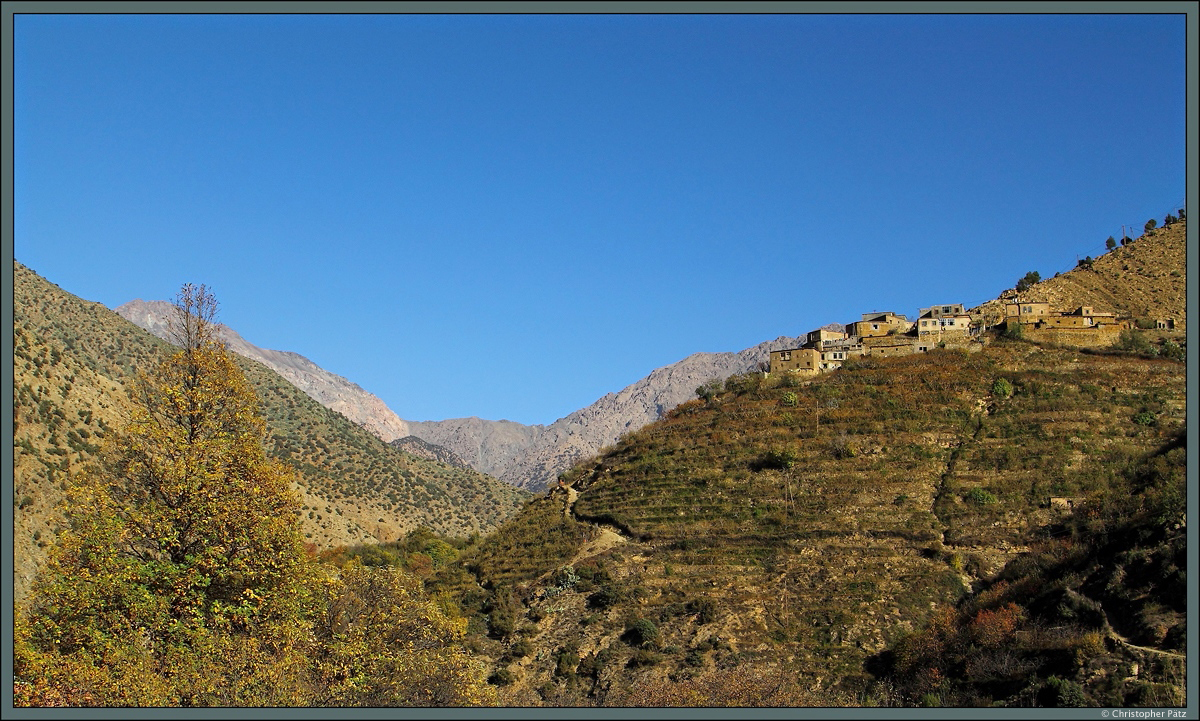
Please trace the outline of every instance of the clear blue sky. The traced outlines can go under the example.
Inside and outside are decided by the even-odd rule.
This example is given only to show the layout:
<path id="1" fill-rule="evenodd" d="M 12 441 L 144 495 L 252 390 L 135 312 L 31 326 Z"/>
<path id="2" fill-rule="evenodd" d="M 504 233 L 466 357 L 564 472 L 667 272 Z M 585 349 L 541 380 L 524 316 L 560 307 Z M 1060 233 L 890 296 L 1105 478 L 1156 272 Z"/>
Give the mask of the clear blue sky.
<path id="1" fill-rule="evenodd" d="M 73 294 L 114 307 L 131 299 L 167 299 L 185 282 L 208 283 L 222 304 L 222 320 L 259 346 L 296 351 L 378 395 L 404 419 L 421 420 L 468 416 L 546 424 L 693 352 L 735 350 L 883 308 L 912 315 L 920 305 L 987 300 L 1033 269 L 1047 277 L 1103 250 L 1105 237 L 1176 209 L 1185 194 L 1185 28 L 1183 15 L 733 16 L 21 16 L 15 23 L 15 257 Z"/>

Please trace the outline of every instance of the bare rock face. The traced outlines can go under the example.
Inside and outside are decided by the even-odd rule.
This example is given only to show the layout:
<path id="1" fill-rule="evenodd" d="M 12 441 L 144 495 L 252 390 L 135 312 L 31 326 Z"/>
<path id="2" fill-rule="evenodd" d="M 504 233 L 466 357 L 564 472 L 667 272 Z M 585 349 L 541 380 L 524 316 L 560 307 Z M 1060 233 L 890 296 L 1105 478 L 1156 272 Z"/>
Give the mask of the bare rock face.
<path id="1" fill-rule="evenodd" d="M 230 328 L 222 324 L 218 327 L 229 350 L 268 366 L 319 403 L 341 414 L 383 440 L 389 441 L 411 435 L 408 424 L 400 418 L 377 397 L 345 378 L 325 370 L 303 356 L 293 352 L 264 349 L 251 344 Z M 137 299 L 119 306 L 115 312 L 136 325 L 163 339 L 168 340 L 168 320 L 175 311 L 171 303 L 164 301 L 144 301 Z"/>
<path id="2" fill-rule="evenodd" d="M 735 353 L 696 353 L 676 363 L 657 369 L 645 378 L 615 393 L 607 394 L 592 404 L 546 426 L 525 426 L 509 421 L 488 421 L 476 418 L 409 423 L 414 435 L 451 449 L 466 459 L 475 468 L 521 488 L 536 491 L 545 489 L 563 472 L 580 459 L 594 455 L 626 434 L 659 419 L 669 410 L 695 396 L 695 389 L 707 381 L 753 370 L 768 360 L 771 350 L 798 347 L 805 339 L 801 337 L 781 337 Z"/>

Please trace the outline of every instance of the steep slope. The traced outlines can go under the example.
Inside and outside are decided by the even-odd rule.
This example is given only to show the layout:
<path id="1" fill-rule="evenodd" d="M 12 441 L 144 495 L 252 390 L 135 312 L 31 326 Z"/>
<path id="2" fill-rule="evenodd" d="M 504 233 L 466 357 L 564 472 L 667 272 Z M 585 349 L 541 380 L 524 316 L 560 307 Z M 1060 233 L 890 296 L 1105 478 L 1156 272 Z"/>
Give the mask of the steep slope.
<path id="1" fill-rule="evenodd" d="M 220 328 L 221 336 L 230 350 L 267 366 L 324 406 L 342 414 L 385 441 L 389 441 L 410 435 L 408 424 L 400 418 L 377 397 L 343 377 L 324 370 L 302 355 L 293 352 L 264 349 L 250 343 L 233 330 L 222 324 Z M 168 301 L 145 301 L 138 299 L 126 303 L 114 309 L 117 314 L 162 339 L 168 339 L 168 323 L 173 307 Z"/>
<path id="2" fill-rule="evenodd" d="M 16 263 L 14 274 L 14 461 L 16 585 L 18 596 L 24 593 L 61 521 L 57 508 L 70 477 L 89 463 L 109 432 L 126 421 L 130 406 L 128 391 L 140 371 L 152 368 L 171 347 L 98 304 L 80 300 Z M 304 504 L 303 532 L 319 547 L 390 538 L 421 525 L 452 535 L 486 532 L 515 510 L 526 497 L 522 492 L 474 471 L 417 458 L 385 444 L 339 414 L 328 410 L 262 364 L 244 358 L 238 362 L 257 392 L 268 424 L 267 452 L 293 465 Z"/>
<path id="3" fill-rule="evenodd" d="M 804 384 L 752 374 L 733 378 L 713 402 L 687 402 L 564 476 L 569 488 L 535 501 L 464 557 L 459 575 L 447 572 L 440 582 L 481 613 L 492 640 L 479 642 L 494 661 L 511 703 L 653 705 L 699 698 L 720 688 L 727 702 L 754 705 L 782 699 L 822 705 L 862 703 L 878 692 L 866 667 L 870 657 L 927 623 L 936 609 L 952 609 L 968 587 L 1018 557 L 1060 513 L 1055 497 L 1069 500 L 1127 498 L 1137 490 L 1132 469 L 1183 430 L 1186 387 L 1184 363 L 1045 347 L 1019 341 L 996 341 L 978 354 L 939 349 L 924 355 L 861 361 Z M 746 678 L 772 679 L 769 689 L 746 683 Z"/>
<path id="4" fill-rule="evenodd" d="M 1186 292 L 1186 221 L 1179 221 L 1169 226 L 1151 230 L 1127 245 L 1118 247 L 1093 260 L 1090 268 L 1078 267 L 1039 282 L 1023 293 L 1011 290 L 971 311 L 994 318 L 1003 315 L 1003 302 L 1015 300 L 1044 301 L 1061 310 L 1071 310 L 1083 305 L 1092 305 L 1098 311 L 1125 314 L 1141 320 L 1169 319 L 1186 320 L 1187 297 Z"/>

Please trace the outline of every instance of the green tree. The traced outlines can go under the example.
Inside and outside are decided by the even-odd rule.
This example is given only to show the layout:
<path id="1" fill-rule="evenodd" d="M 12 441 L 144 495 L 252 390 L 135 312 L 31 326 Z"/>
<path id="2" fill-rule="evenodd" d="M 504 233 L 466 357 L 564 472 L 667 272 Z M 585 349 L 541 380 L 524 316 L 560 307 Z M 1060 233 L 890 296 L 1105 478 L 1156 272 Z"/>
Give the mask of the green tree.
<path id="1" fill-rule="evenodd" d="M 1036 271 L 1030 271 L 1017 282 L 1016 289 L 1019 292 L 1023 292 L 1042 280 L 1040 274 Z"/>
<path id="2" fill-rule="evenodd" d="M 1151 231 L 1157 227 L 1157 223 L 1156 219 L 1152 218 L 1145 223 L 1144 229 L 1147 233 Z"/>
<path id="3" fill-rule="evenodd" d="M 1109 236 L 1106 241 L 1106 249 L 1111 251 L 1117 247 L 1117 242 L 1113 236 Z"/>
<path id="4" fill-rule="evenodd" d="M 289 473 L 265 454 L 262 443 L 265 430 L 252 389 L 215 335 L 216 301 L 204 286 L 185 285 L 177 298 L 172 330 L 180 349 L 138 382 L 131 423 L 112 437 L 101 458 L 69 491 L 68 524 L 27 604 L 18 611 L 15 638 L 15 678 L 45 690 L 44 697 L 78 705 L 287 705 L 299 694 L 303 656 L 299 645 L 308 636 L 302 620 L 308 580 L 298 527 L 298 499 L 289 489 Z M 37 704 L 36 696 L 19 699 Z"/>

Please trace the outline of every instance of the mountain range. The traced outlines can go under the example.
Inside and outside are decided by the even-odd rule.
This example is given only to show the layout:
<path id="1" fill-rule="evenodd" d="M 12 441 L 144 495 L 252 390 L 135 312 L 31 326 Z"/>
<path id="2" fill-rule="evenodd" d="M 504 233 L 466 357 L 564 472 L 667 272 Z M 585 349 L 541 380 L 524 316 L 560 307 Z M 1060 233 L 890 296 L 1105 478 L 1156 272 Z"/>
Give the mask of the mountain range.
<path id="1" fill-rule="evenodd" d="M 751 370 L 767 360 L 771 350 L 794 347 L 804 339 L 783 336 L 737 352 L 697 353 L 653 371 L 644 378 L 548 425 L 527 425 L 507 420 L 487 420 L 475 417 L 430 421 L 403 420 L 377 397 L 343 377 L 323 369 L 296 352 L 263 349 L 247 341 L 225 325 L 220 326 L 228 349 L 269 367 L 324 406 L 343 415 L 388 443 L 411 435 L 444 450 L 476 470 L 528 491 L 542 491 L 578 460 L 591 456 L 626 434 L 658 419 L 668 410 L 693 397 L 698 386 L 708 381 Z M 138 298 L 114 309 L 118 315 L 163 339 L 172 305 L 165 301 L 145 301 Z"/>

